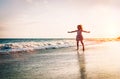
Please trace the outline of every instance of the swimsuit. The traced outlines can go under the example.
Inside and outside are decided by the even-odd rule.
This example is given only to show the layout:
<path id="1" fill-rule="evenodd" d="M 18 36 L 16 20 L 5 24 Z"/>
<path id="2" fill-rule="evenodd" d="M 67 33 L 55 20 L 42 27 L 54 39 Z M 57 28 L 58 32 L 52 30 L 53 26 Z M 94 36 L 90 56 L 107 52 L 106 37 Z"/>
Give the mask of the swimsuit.
<path id="1" fill-rule="evenodd" d="M 81 30 L 77 30 L 76 42 L 77 41 L 82 41 L 83 40 L 82 31 Z"/>

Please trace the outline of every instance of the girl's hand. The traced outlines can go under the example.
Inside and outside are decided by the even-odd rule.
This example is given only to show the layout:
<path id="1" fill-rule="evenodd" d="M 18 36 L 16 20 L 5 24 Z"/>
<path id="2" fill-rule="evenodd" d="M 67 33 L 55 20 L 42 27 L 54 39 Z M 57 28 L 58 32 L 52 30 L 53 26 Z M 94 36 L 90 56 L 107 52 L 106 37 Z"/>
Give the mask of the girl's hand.
<path id="1" fill-rule="evenodd" d="M 68 33 L 71 33 L 69 30 Z"/>
<path id="2" fill-rule="evenodd" d="M 90 33 L 90 31 L 87 31 L 87 33 Z"/>

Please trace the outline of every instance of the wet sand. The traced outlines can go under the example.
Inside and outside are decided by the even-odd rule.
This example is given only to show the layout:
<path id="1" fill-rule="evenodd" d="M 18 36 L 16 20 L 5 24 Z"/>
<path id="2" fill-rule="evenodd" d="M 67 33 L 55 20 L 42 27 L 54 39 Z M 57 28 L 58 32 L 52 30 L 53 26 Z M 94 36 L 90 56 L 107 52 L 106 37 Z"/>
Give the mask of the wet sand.
<path id="1" fill-rule="evenodd" d="M 120 62 L 119 64 L 120 56 L 120 42 L 108 42 L 104 43 L 100 45 L 95 47 L 95 50 L 91 49 L 87 51 L 86 52 L 85 56 L 86 62 L 86 67 L 87 79 L 120 79 L 120 74 L 119 76 L 120 72 Z"/>
<path id="2" fill-rule="evenodd" d="M 49 50 L 33 51 L 25 53 L 26 52 L 18 53 L 14 53 L 10 55 L 4 55 L 0 56 L 0 78 L 3 79 L 120 79 L 120 62 L 119 64 L 120 56 L 120 42 L 107 42 L 102 44 L 90 45 L 86 46 L 86 50 L 83 52 L 82 50 L 76 51 L 74 47 L 73 48 L 69 48 L 53 49 Z"/>

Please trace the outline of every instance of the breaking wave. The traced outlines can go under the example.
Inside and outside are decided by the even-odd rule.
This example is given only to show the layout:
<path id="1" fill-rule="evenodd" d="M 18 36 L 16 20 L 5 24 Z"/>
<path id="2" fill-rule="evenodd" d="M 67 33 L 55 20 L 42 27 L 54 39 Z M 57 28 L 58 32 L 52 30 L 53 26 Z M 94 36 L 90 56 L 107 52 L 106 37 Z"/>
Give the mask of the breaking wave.
<path id="1" fill-rule="evenodd" d="M 29 50 L 44 49 L 53 49 L 62 48 L 75 46 L 75 41 L 73 40 L 55 40 L 57 41 L 53 40 L 55 41 L 47 41 L 33 42 L 35 41 L 27 42 L 20 42 L 10 43 L 0 44 L 0 53 L 8 52 L 15 51 L 24 51 Z"/>

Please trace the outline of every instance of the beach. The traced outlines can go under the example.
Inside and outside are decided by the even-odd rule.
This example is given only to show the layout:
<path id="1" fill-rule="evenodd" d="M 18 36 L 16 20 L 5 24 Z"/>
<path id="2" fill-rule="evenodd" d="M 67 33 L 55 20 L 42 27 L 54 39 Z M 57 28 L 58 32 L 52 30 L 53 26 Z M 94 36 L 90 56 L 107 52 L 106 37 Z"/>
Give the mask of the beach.
<path id="1" fill-rule="evenodd" d="M 12 53 L 4 55 L 5 54 L 0 55 L 0 78 L 3 79 L 119 79 L 120 77 L 120 62 L 119 64 L 120 56 L 120 52 L 119 54 L 120 48 L 120 42 L 118 41 L 112 41 L 108 42 L 105 42 L 97 44 L 85 46 L 86 50 L 83 52 L 81 48 L 78 52 L 76 49 L 75 51 L 76 47 L 71 47 L 55 49 L 41 50 L 32 51 L 26 52 L 20 52 Z"/>

